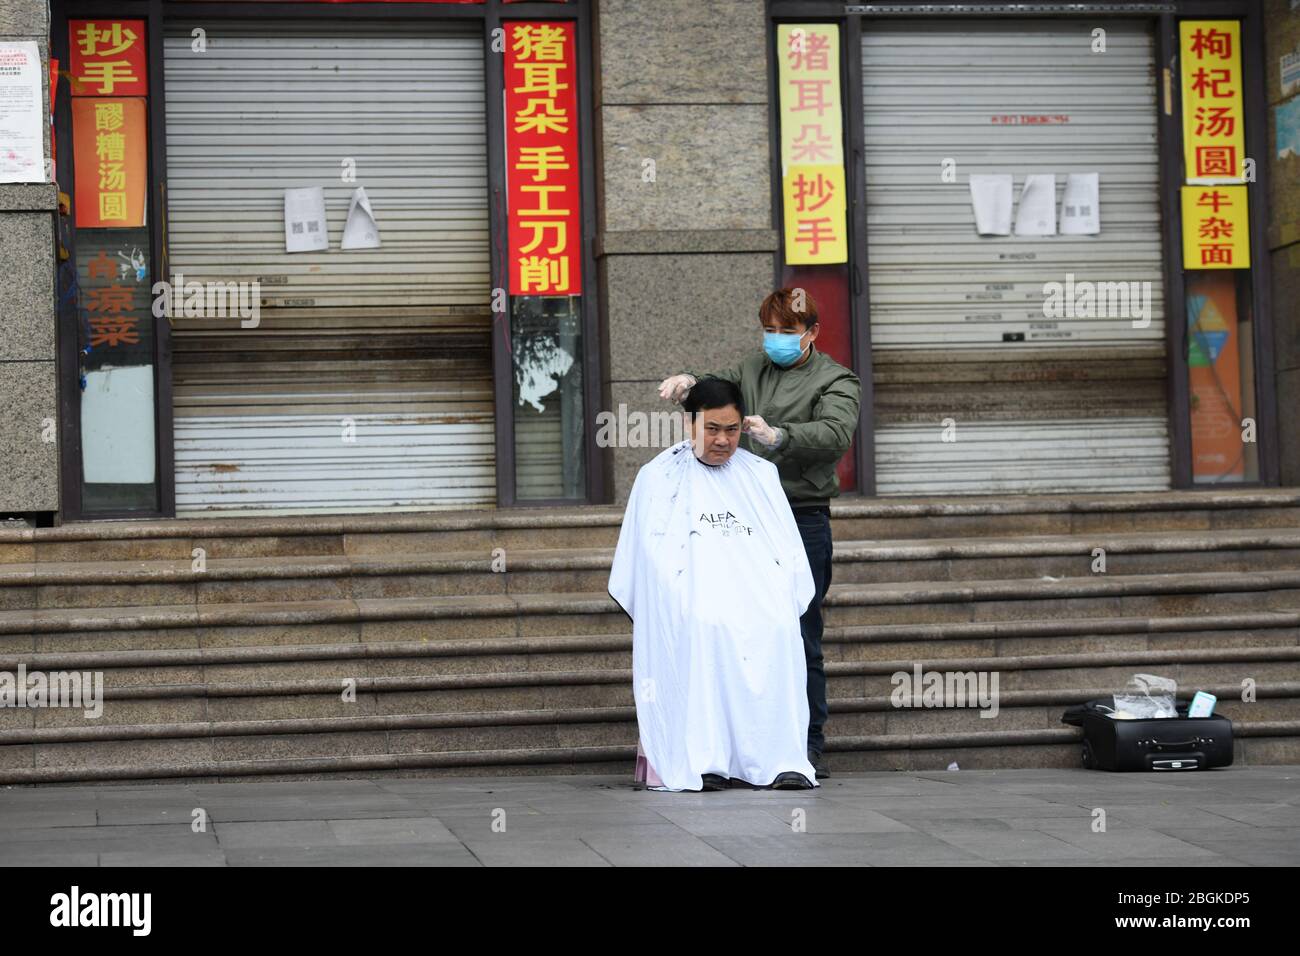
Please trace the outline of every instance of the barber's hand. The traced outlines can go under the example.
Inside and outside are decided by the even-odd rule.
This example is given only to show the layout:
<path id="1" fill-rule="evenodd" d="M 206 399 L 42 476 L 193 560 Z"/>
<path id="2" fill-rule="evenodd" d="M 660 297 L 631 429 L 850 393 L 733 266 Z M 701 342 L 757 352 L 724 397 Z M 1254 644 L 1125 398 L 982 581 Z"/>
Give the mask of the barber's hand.
<path id="1" fill-rule="evenodd" d="M 665 379 L 659 386 L 659 398 L 679 403 L 696 383 L 696 379 L 688 373 L 682 373 Z"/>
<path id="2" fill-rule="evenodd" d="M 773 447 L 778 444 L 779 437 L 777 429 L 768 425 L 761 416 L 751 415 L 743 418 L 742 430 L 750 435 L 754 440 L 767 447 Z"/>

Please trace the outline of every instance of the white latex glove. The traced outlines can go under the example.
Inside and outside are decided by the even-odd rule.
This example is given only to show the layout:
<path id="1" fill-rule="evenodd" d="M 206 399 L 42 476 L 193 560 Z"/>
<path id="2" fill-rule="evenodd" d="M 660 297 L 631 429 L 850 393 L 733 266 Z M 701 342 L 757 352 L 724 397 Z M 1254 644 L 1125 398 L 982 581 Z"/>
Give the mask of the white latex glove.
<path id="1" fill-rule="evenodd" d="M 679 403 L 696 383 L 696 379 L 687 372 L 665 378 L 659 385 L 659 398 Z"/>
<path id="2" fill-rule="evenodd" d="M 761 416 L 751 415 L 744 418 L 742 425 L 742 431 L 746 432 L 755 440 L 766 447 L 776 447 L 780 442 L 780 435 L 777 429 L 768 425 Z"/>

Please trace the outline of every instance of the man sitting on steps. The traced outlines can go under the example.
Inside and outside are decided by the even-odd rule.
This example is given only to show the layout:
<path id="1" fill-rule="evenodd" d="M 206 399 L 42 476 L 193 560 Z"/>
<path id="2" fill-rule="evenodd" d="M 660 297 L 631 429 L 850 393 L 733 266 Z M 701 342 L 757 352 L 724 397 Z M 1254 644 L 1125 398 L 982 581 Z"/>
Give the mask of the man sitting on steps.
<path id="1" fill-rule="evenodd" d="M 663 790 L 720 790 L 732 779 L 786 790 L 818 786 L 805 748 L 809 711 L 800 618 L 816 592 L 802 540 L 774 464 L 738 447 L 745 410 L 739 387 L 725 380 L 704 378 L 694 385 L 684 402 L 688 438 L 663 451 L 639 471 L 630 495 L 610 575 L 609 592 L 633 620 L 633 676 L 639 733 L 638 780 Z"/>

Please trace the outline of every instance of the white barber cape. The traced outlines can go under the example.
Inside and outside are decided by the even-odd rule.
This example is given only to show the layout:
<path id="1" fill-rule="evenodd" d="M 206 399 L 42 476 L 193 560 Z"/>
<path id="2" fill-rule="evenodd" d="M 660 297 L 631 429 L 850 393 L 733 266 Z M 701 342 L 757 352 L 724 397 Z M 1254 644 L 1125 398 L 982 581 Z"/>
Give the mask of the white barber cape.
<path id="1" fill-rule="evenodd" d="M 633 620 L 633 680 L 641 747 L 667 790 L 702 790 L 704 773 L 714 773 L 765 787 L 784 771 L 798 771 L 815 784 L 815 772 L 807 758 L 808 707 L 805 658 L 799 620 L 815 593 L 815 586 L 798 529 L 773 464 L 741 448 L 722 466 L 701 463 L 688 439 L 666 449 L 640 470 L 629 498 L 613 562 L 608 591 Z"/>

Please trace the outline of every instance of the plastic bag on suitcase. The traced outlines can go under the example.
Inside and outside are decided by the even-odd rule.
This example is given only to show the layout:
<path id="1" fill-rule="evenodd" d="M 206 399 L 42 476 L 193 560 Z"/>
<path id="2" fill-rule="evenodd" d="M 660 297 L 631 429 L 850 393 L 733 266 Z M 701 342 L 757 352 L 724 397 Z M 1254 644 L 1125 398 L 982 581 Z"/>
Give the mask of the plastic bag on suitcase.
<path id="1" fill-rule="evenodd" d="M 1127 715 L 1127 719 L 1146 719 L 1178 716 L 1176 701 L 1177 684 L 1174 680 L 1149 674 L 1135 674 L 1129 681 L 1123 693 L 1114 694 L 1114 708 L 1118 715 Z"/>

